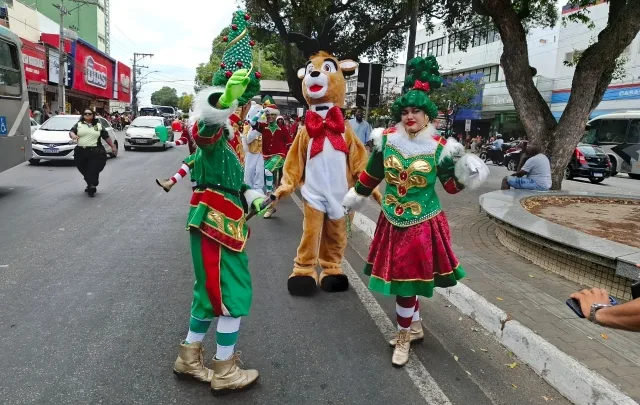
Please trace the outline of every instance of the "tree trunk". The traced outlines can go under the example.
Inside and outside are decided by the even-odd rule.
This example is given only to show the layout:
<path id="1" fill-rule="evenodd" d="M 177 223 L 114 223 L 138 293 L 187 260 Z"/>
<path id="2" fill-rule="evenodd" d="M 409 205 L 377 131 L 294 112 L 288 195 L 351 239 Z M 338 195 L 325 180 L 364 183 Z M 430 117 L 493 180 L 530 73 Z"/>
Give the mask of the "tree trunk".
<path id="1" fill-rule="evenodd" d="M 588 47 L 583 53 L 574 73 L 570 98 L 559 122 L 555 120 L 549 106 L 539 93 L 531 77 L 526 36 L 521 20 L 513 7 L 511 0 L 485 0 L 483 8 L 491 17 L 501 36 L 504 47 L 501 63 L 505 76 L 508 90 L 530 141 L 538 143 L 551 162 L 553 184 L 552 189 L 560 189 L 566 166 L 584 132 L 584 128 L 590 114 L 599 103 L 611 80 L 611 76 L 617 59 L 624 50 L 633 40 L 640 29 L 640 2 L 628 1 L 624 7 L 619 6 L 620 1 L 614 1 L 610 11 L 615 14 L 614 25 L 610 14 L 609 24 L 599 35 L 599 41 Z"/>
<path id="2" fill-rule="evenodd" d="M 415 56 L 415 49 L 416 43 L 417 29 L 419 6 L 419 0 L 410 0 L 407 6 L 410 7 L 410 17 L 411 15 L 408 42 L 405 76 L 409 74 L 409 63 Z"/>

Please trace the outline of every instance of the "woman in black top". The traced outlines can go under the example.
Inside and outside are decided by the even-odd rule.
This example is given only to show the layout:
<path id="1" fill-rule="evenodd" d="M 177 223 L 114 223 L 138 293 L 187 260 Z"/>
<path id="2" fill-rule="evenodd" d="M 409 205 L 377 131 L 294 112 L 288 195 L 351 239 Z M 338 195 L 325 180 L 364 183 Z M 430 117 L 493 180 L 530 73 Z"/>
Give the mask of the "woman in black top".
<path id="1" fill-rule="evenodd" d="M 72 139 L 76 141 L 78 145 L 74 150 L 74 160 L 78 169 L 83 176 L 87 185 L 85 190 L 91 198 L 95 195 L 99 181 L 99 175 L 105 166 L 107 158 L 107 154 L 105 149 L 102 145 L 101 139 L 104 139 L 113 151 L 115 156 L 117 153 L 117 148 L 109 136 L 107 131 L 95 117 L 91 110 L 85 110 L 85 111 L 79 122 L 74 125 L 69 134 Z"/>

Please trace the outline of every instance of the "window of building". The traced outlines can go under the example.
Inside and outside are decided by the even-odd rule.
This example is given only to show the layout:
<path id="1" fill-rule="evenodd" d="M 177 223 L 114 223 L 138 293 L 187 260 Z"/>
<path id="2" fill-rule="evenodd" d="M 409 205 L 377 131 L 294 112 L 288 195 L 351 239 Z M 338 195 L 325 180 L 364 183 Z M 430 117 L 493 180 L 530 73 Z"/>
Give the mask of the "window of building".
<path id="1" fill-rule="evenodd" d="M 425 45 L 426 45 L 424 42 L 423 44 L 417 45 L 415 49 L 415 56 L 418 57 L 424 57 Z"/>
<path id="2" fill-rule="evenodd" d="M 456 33 L 451 34 L 449 37 L 448 52 L 451 53 L 460 50 L 462 39 L 463 38 L 467 39 L 467 48 L 472 48 L 500 41 L 500 37 L 496 30 L 484 28 L 477 28 L 475 29 L 470 29 Z"/>
<path id="3" fill-rule="evenodd" d="M 427 45 L 427 55 L 440 56 L 444 54 L 445 41 L 445 37 L 443 37 L 435 40 L 429 41 Z"/>
<path id="4" fill-rule="evenodd" d="M 484 83 L 486 83 L 498 81 L 499 71 L 499 65 L 492 66 L 476 69 L 469 70 L 446 75 L 442 75 L 445 79 L 449 79 L 460 76 L 464 76 L 469 75 L 481 73 L 484 75 Z"/>
<path id="5" fill-rule="evenodd" d="M 22 92 L 21 83 L 21 69 L 20 71 L 21 62 L 18 57 L 18 51 L 15 45 L 4 41 L 0 41 L 0 96 L 17 97 L 21 96 Z"/>

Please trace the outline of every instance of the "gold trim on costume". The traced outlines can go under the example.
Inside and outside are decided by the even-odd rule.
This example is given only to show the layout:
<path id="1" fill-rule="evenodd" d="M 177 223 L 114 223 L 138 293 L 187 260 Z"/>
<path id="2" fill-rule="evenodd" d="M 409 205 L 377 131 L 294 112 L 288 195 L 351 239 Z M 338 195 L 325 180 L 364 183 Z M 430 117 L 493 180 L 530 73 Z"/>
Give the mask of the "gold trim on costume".
<path id="1" fill-rule="evenodd" d="M 229 43 L 228 44 L 226 48 L 227 49 L 233 46 L 247 35 L 247 29 L 245 28 L 242 33 Z"/>
<path id="2" fill-rule="evenodd" d="M 384 202 L 385 204 L 391 207 L 401 207 L 403 212 L 408 209 L 410 210 L 412 215 L 417 216 L 421 214 L 422 208 L 420 204 L 416 202 L 410 201 L 405 203 L 401 203 L 394 195 L 386 194 Z"/>
<path id="3" fill-rule="evenodd" d="M 385 170 L 385 179 L 388 183 L 397 187 L 398 193 L 401 197 L 407 194 L 408 190 L 415 187 L 419 187 L 422 188 L 427 186 L 427 179 L 418 173 L 414 174 L 414 172 L 427 173 L 431 172 L 432 167 L 426 160 L 417 160 L 410 164 L 406 169 L 402 164 L 397 157 L 392 155 L 385 159 L 384 164 L 385 169 L 394 169 L 399 173 L 395 173 Z"/>

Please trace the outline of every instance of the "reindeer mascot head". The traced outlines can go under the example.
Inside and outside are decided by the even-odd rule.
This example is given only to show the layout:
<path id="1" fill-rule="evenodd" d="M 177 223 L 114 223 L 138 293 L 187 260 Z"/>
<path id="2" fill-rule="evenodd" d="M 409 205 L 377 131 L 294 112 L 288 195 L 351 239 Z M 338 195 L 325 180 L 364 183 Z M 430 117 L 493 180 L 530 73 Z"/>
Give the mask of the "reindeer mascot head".
<path id="1" fill-rule="evenodd" d="M 325 24 L 323 31 L 315 40 L 299 34 L 290 34 L 289 40 L 297 45 L 309 60 L 299 71 L 298 76 L 302 81 L 303 94 L 310 108 L 305 117 L 305 126 L 296 137 L 286 158 L 282 183 L 275 193 L 278 200 L 290 194 L 300 185 L 304 202 L 304 225 L 302 238 L 294 263 L 294 269 L 288 281 L 288 289 L 292 295 L 309 295 L 316 291 L 318 283 L 323 290 L 330 292 L 345 291 L 348 287 L 347 277 L 342 273 L 341 264 L 347 241 L 346 229 L 347 220 L 341 201 L 366 165 L 367 155 L 364 146 L 344 119 L 341 109 L 344 105 L 346 88 L 345 76 L 355 73 L 358 64 L 350 60 L 341 60 L 330 52 L 330 24 Z M 322 269 L 319 278 L 316 269 L 318 263 Z"/>

